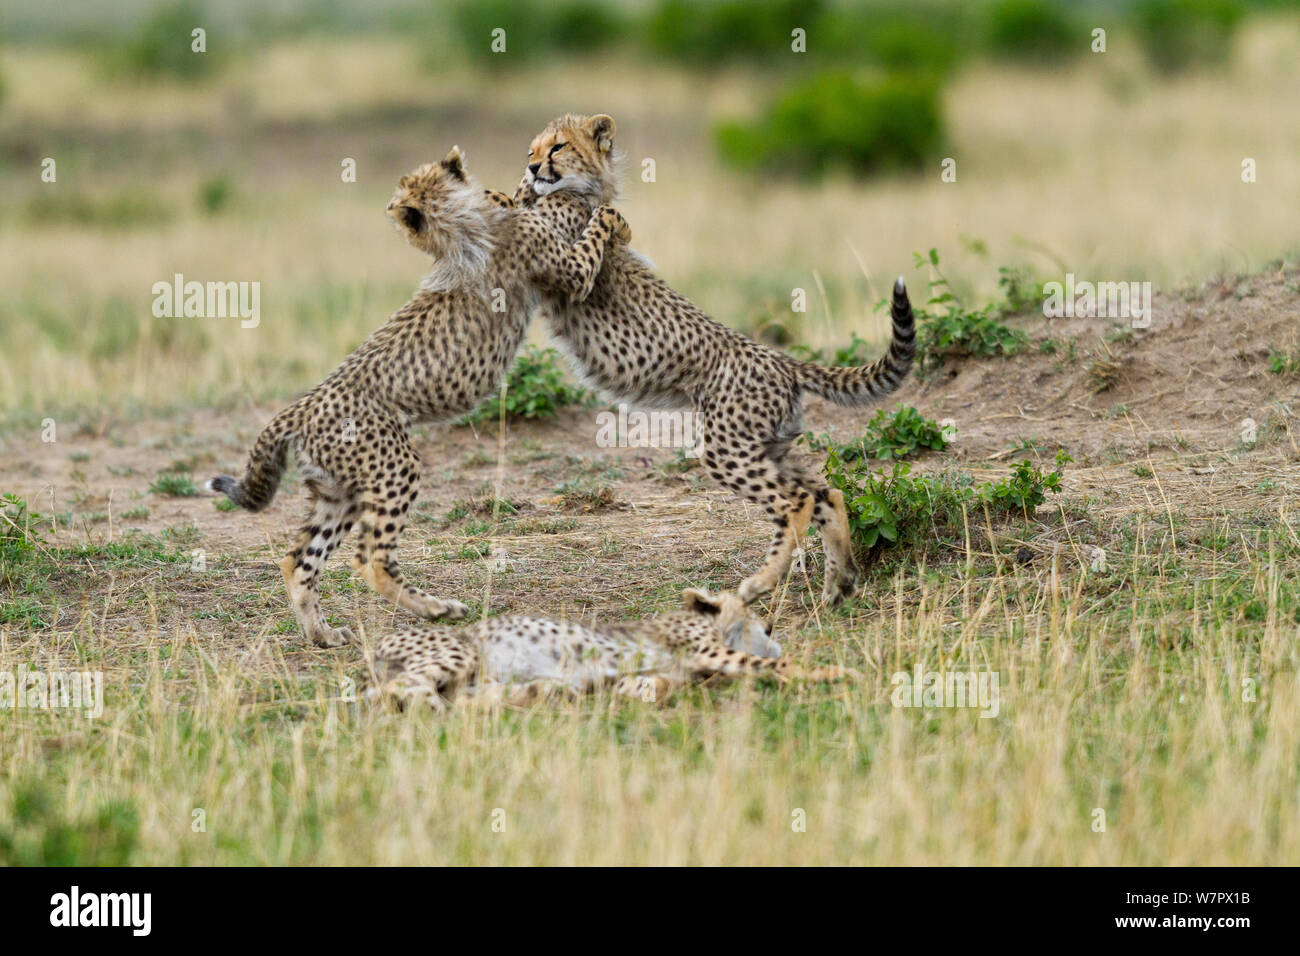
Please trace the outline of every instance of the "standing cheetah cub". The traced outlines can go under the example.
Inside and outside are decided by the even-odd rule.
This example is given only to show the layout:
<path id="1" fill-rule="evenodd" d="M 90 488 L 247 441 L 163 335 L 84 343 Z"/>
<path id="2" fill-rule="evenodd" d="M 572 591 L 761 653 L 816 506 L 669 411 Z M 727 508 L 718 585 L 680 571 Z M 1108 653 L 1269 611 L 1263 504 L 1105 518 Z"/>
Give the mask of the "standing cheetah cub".
<path id="1" fill-rule="evenodd" d="M 319 599 L 319 579 L 326 561 L 356 524 L 357 548 L 353 566 L 373 589 L 410 612 L 427 619 L 462 616 L 466 609 L 459 601 L 438 598 L 404 582 L 393 554 L 418 490 L 420 462 L 409 439 L 409 425 L 418 421 L 446 422 L 472 410 L 497 387 L 520 346 L 533 302 L 530 283 L 582 299 L 589 291 L 611 238 L 631 237 L 621 216 L 609 206 L 594 212 L 575 244 L 561 237 L 538 218 L 499 207 L 466 172 L 460 150 L 455 148 L 439 163 L 424 165 L 401 179 L 387 212 L 412 244 L 434 258 L 433 268 L 413 297 L 318 386 L 274 417 L 256 439 L 243 478 L 220 475 L 206 485 L 249 511 L 260 511 L 271 502 L 291 453 L 297 456 L 312 503 L 312 512 L 280 567 L 303 635 L 319 646 L 339 646 L 354 637 L 349 629 L 328 626 Z"/>
<path id="2" fill-rule="evenodd" d="M 844 406 L 862 406 L 895 390 L 909 372 L 915 352 L 914 317 L 902 278 L 892 290 L 892 341 L 887 353 L 873 364 L 856 368 L 829 368 L 796 359 L 718 323 L 656 275 L 648 262 L 630 249 L 612 250 L 589 296 L 579 300 L 560 291 L 544 291 L 543 310 L 549 331 L 566 349 L 586 382 L 628 402 L 693 409 L 698 413 L 703 465 L 714 480 L 763 507 L 776 528 L 765 564 L 741 583 L 738 594 L 747 602 L 770 590 L 788 570 L 792 555 L 812 521 L 820 527 L 825 549 L 824 600 L 832 604 L 854 593 L 858 578 L 843 495 L 790 454 L 793 442 L 802 434 L 802 400 L 807 391 Z M 613 118 L 566 115 L 551 122 L 531 142 L 528 165 L 513 201 L 527 205 L 572 238 L 600 203 L 611 201 L 617 190 Z"/>
<path id="3" fill-rule="evenodd" d="M 715 675 L 826 679 L 849 676 L 852 672 L 834 667 L 806 672 L 792 665 L 769 635 L 767 626 L 734 594 L 713 595 L 692 588 L 684 592 L 685 610 L 636 622 L 586 626 L 575 623 L 523 616 L 487 619 L 465 627 L 414 628 L 387 635 L 377 645 L 374 682 L 366 691 L 368 699 L 422 700 L 439 709 L 460 690 L 518 705 L 554 690 L 575 696 L 609 686 L 614 694 L 661 702 L 674 687 Z"/>

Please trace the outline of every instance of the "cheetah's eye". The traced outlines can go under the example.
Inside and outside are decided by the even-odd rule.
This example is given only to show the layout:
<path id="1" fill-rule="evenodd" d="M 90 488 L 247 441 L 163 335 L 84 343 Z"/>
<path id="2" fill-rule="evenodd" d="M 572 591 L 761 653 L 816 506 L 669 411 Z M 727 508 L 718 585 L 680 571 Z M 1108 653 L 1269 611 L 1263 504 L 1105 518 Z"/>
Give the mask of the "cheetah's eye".
<path id="1" fill-rule="evenodd" d="M 557 143 L 551 147 L 548 155 L 553 155 L 557 152 L 563 149 L 567 144 L 563 143 Z"/>

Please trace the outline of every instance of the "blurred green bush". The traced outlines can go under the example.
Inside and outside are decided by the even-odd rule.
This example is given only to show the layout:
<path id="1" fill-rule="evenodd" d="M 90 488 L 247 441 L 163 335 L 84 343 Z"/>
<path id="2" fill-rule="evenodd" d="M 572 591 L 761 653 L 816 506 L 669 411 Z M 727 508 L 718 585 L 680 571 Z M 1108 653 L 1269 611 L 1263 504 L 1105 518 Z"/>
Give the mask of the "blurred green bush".
<path id="1" fill-rule="evenodd" d="M 886 2 L 860 6 L 838 6 L 828 10 L 818 19 L 809 40 L 810 56 L 817 62 L 829 61 L 850 66 L 874 65 L 891 72 L 946 74 L 971 44 L 971 24 L 965 6 Z"/>
<path id="2" fill-rule="evenodd" d="M 191 81 L 201 79 L 214 71 L 215 61 L 211 52 L 194 52 L 192 32 L 196 27 L 207 29 L 208 23 L 203 8 L 190 0 L 183 0 L 155 8 L 140 24 L 134 33 L 108 51 L 109 71 L 134 77 L 167 77 Z"/>
<path id="3" fill-rule="evenodd" d="M 791 87 L 753 121 L 722 123 L 716 133 L 721 156 L 737 167 L 775 174 L 815 175 L 836 168 L 859 172 L 910 170 L 935 161 L 943 135 L 937 80 L 928 77 L 899 75 L 866 81 L 845 70 L 828 70 Z"/>
<path id="4" fill-rule="evenodd" d="M 199 184 L 197 200 L 199 209 L 207 215 L 215 215 L 228 207 L 233 196 L 233 186 L 229 178 L 224 175 L 219 175 L 207 179 Z"/>
<path id="5" fill-rule="evenodd" d="M 474 59 L 495 67 L 509 68 L 555 52 L 584 52 L 619 43 L 627 35 L 629 20 L 622 8 L 587 0 L 561 0 L 546 4 L 509 0 L 455 0 L 450 9 L 453 31 L 461 47 Z M 492 49 L 494 30 L 505 30 L 505 51 L 499 54 Z M 442 21 L 429 21 L 430 29 Z"/>
<path id="6" fill-rule="evenodd" d="M 986 11 L 985 40 L 988 50 L 994 55 L 1044 63 L 1057 62 L 1088 50 L 1089 34 L 1074 23 L 1059 0 L 996 0 Z"/>
<path id="7" fill-rule="evenodd" d="M 1171 74 L 1187 70 L 1197 65 L 1222 63 L 1228 58 L 1233 37 L 1246 10 L 1240 0 L 1142 0 L 1134 10 L 1144 51 L 1153 67 L 1163 73 Z"/>
<path id="8" fill-rule="evenodd" d="M 750 59 L 790 52 L 795 27 L 807 31 L 811 45 L 817 20 L 824 8 L 823 0 L 716 0 L 709 2 L 686 0 L 661 0 L 650 13 L 645 32 L 651 51 L 662 56 L 699 66 L 715 65 L 738 59 Z"/>

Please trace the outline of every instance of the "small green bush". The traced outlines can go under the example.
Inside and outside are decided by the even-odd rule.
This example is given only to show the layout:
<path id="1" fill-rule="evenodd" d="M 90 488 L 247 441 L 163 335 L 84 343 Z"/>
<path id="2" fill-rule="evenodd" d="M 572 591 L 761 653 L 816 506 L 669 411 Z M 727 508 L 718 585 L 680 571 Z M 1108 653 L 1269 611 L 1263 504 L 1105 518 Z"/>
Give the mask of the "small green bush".
<path id="1" fill-rule="evenodd" d="M 565 406 L 588 403 L 592 396 L 586 389 L 568 384 L 555 349 L 526 346 L 520 353 L 508 376 L 505 398 L 505 412 L 508 420 L 550 418 Z M 461 424 L 489 422 L 497 420 L 501 407 L 499 396 L 494 395 L 473 412 L 462 419 Z"/>
<path id="2" fill-rule="evenodd" d="M 1270 352 L 1269 363 L 1270 371 L 1275 375 L 1288 376 L 1300 374 L 1300 355 L 1291 354 L 1274 348 Z"/>
<path id="3" fill-rule="evenodd" d="M 925 307 L 914 309 L 917 321 L 917 370 L 923 374 L 933 372 L 949 357 L 1012 355 L 1027 343 L 1028 337 L 1021 331 L 1005 325 L 1001 320 L 1006 310 L 1017 311 L 1024 306 L 1024 279 L 1004 270 L 1000 282 L 1005 294 L 1016 295 L 1016 303 L 991 303 L 978 310 L 965 307 L 951 290 L 950 284 L 940 269 L 940 259 L 937 250 L 932 248 L 926 256 L 914 252 L 915 267 L 931 266 L 937 276 L 927 284 L 931 294 Z"/>
<path id="4" fill-rule="evenodd" d="M 942 427 L 936 422 L 926 418 L 911 406 L 900 405 L 891 413 L 881 407 L 870 421 L 862 437 L 846 444 L 836 443 L 826 435 L 816 437 L 810 433 L 806 437 L 811 447 L 820 450 L 835 448 L 839 461 L 851 461 L 863 458 L 883 460 L 899 460 L 911 457 L 925 450 L 944 450 L 949 443 Z"/>
<path id="5" fill-rule="evenodd" d="M 934 161 L 943 135 L 937 83 L 929 78 L 895 76 L 867 82 L 846 71 L 832 70 L 792 87 L 752 122 L 732 121 L 719 125 L 716 138 L 722 157 L 737 167 L 772 174 L 787 173 L 813 175 L 835 168 L 868 173 L 898 170 L 914 170 Z"/>
<path id="6" fill-rule="evenodd" d="M 193 497 L 197 495 L 198 491 L 189 475 L 180 473 L 161 473 L 149 487 L 149 491 L 155 494 L 171 497 Z"/>
<path id="7" fill-rule="evenodd" d="M 1088 47 L 1088 34 L 1074 24 L 1062 5 L 1054 0 L 997 0 L 987 10 L 986 40 L 989 50 L 995 55 L 1045 63 L 1054 62 L 1084 52 Z"/>
<path id="8" fill-rule="evenodd" d="M 1228 58 L 1233 37 L 1245 11 L 1241 0 L 1142 0 L 1134 11 L 1144 52 L 1151 65 L 1160 72 L 1171 74 L 1184 71 L 1199 65 L 1222 63 Z"/>
<path id="9" fill-rule="evenodd" d="M 194 52 L 192 31 L 199 27 L 207 29 L 211 24 L 198 4 L 183 1 L 159 6 L 143 20 L 133 36 L 123 43 L 111 59 L 110 67 L 117 72 L 137 77 L 166 77 L 190 81 L 201 79 L 214 71 L 213 52 Z"/>
<path id="10" fill-rule="evenodd" d="M 200 185 L 198 191 L 198 204 L 200 211 L 208 215 L 215 215 L 228 207 L 233 195 L 233 188 L 228 178 L 224 176 L 216 176 L 203 181 Z"/>
<path id="11" fill-rule="evenodd" d="M 1020 513 L 1026 517 L 1046 500 L 1047 493 L 1059 493 L 1062 468 L 1074 460 L 1062 450 L 1058 450 L 1055 456 L 1056 470 L 1047 473 L 1027 459 L 1011 464 L 1011 476 L 997 482 L 981 484 L 976 490 L 978 499 L 995 510 L 1005 513 Z"/>
<path id="12" fill-rule="evenodd" d="M 963 471 L 947 471 L 934 475 L 912 475 L 908 463 L 896 463 L 891 473 L 870 469 L 864 460 L 845 461 L 833 447 L 828 452 L 825 472 L 829 484 L 844 493 L 855 550 L 868 559 L 876 549 L 891 546 L 924 551 L 961 533 L 969 510 L 986 508 L 991 516 L 1027 515 L 1051 494 L 1059 492 L 1063 466 L 1072 459 L 1062 451 L 1056 452 L 1056 470 L 1045 473 L 1027 459 L 1013 464 L 1009 478 L 977 484 Z"/>

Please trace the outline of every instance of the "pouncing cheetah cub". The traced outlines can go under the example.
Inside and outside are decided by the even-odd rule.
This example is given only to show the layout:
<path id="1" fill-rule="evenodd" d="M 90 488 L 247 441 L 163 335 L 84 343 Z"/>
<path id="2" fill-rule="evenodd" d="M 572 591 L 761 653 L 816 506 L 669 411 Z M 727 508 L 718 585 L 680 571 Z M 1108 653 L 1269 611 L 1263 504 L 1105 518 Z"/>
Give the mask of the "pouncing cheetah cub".
<path id="1" fill-rule="evenodd" d="M 463 627 L 412 628 L 387 635 L 379 642 L 375 657 L 375 681 L 365 691 L 369 700 L 389 697 L 402 701 L 421 700 L 438 709 L 461 690 L 518 705 L 556 690 L 573 696 L 609 686 L 615 695 L 636 696 L 648 701 L 662 701 L 673 688 L 714 675 L 820 679 L 836 679 L 853 673 L 836 667 L 804 672 L 780 656 L 781 648 L 769 635 L 767 626 L 734 594 L 711 595 L 704 590 L 691 589 L 684 592 L 685 610 L 636 622 L 592 625 L 522 616 L 488 619 Z"/>
<path id="2" fill-rule="evenodd" d="M 772 588 L 788 570 L 795 549 L 812 521 L 821 528 L 825 552 L 824 600 L 832 604 L 855 592 L 858 578 L 843 495 L 791 455 L 791 445 L 802 432 L 802 396 L 808 391 L 843 406 L 862 406 L 895 390 L 909 372 L 915 352 L 914 316 L 901 277 L 892 291 L 892 343 L 883 358 L 859 368 L 826 368 L 769 348 L 719 323 L 659 278 L 646 260 L 627 248 L 612 249 L 590 295 L 581 300 L 554 289 L 543 294 L 543 310 L 550 333 L 564 347 L 585 382 L 625 401 L 697 410 L 702 463 L 713 479 L 763 507 L 777 528 L 764 566 L 741 583 L 737 593 L 748 603 Z M 532 209 L 572 238 L 599 205 L 611 201 L 617 191 L 614 121 L 608 116 L 563 116 L 551 122 L 531 143 L 528 165 L 513 201 Z"/>
<path id="3" fill-rule="evenodd" d="M 440 162 L 424 165 L 400 180 L 387 212 L 412 244 L 435 259 L 433 267 L 413 297 L 318 386 L 275 416 L 255 441 L 242 479 L 221 475 L 206 484 L 252 512 L 268 507 L 291 454 L 296 455 L 311 499 L 311 513 L 280 567 L 303 635 L 319 646 L 340 646 L 353 637 L 349 628 L 331 628 L 324 619 L 319 596 L 320 575 L 328 558 L 355 524 L 357 544 L 353 566 L 373 589 L 410 612 L 427 619 L 463 616 L 466 607 L 458 601 L 438 598 L 404 582 L 393 554 L 418 490 L 420 463 L 409 438 L 409 426 L 416 421 L 446 422 L 472 410 L 497 387 L 519 349 L 535 297 L 529 285 L 561 290 L 579 300 L 587 294 L 613 237 L 631 238 L 624 220 L 611 206 L 595 211 L 576 242 L 563 238 L 538 217 L 501 208 L 467 173 L 458 147 Z"/>

